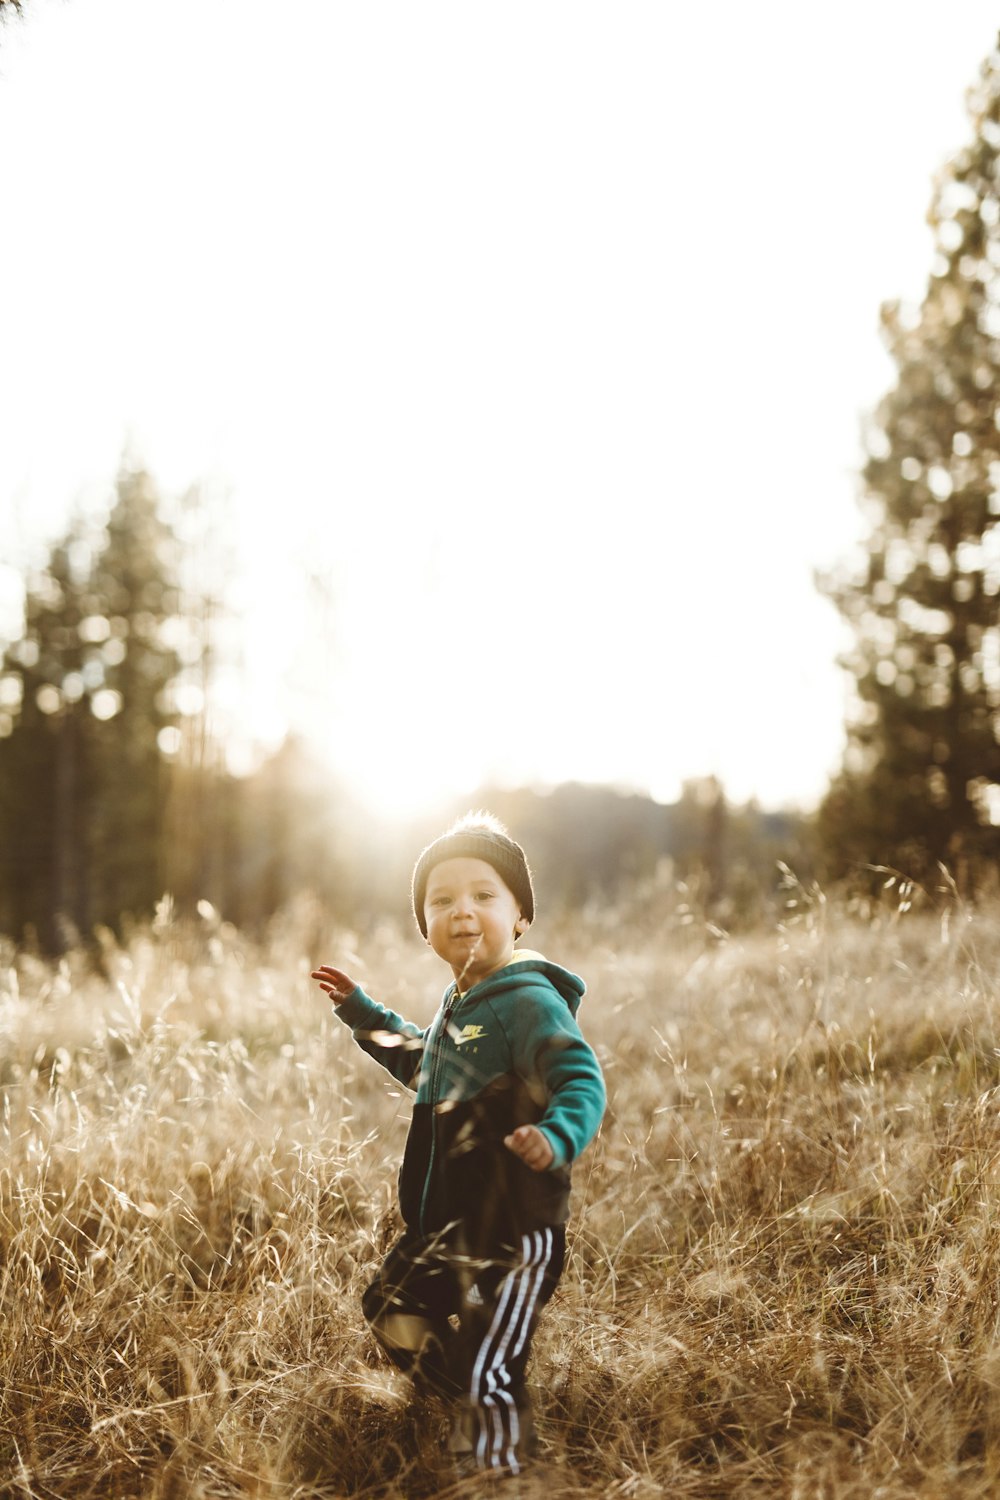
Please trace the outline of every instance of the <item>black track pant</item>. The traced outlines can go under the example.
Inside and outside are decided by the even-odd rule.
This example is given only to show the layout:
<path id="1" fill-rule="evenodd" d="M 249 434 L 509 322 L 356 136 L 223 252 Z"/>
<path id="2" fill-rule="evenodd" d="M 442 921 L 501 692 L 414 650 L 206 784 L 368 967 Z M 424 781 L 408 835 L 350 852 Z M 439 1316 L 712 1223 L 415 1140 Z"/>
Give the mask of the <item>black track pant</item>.
<path id="1" fill-rule="evenodd" d="M 503 1248 L 486 1257 L 472 1257 L 462 1251 L 457 1233 L 424 1238 L 407 1233 L 392 1247 L 379 1272 L 363 1296 L 363 1313 L 392 1362 L 412 1375 L 416 1383 L 458 1403 L 450 1444 L 455 1455 L 466 1456 L 480 1469 L 505 1469 L 518 1473 L 532 1446 L 531 1413 L 524 1378 L 537 1317 L 558 1283 L 565 1255 L 565 1235 L 562 1226 L 542 1228 L 522 1235 L 517 1246 Z M 457 1330 L 449 1319 L 458 1318 Z"/>

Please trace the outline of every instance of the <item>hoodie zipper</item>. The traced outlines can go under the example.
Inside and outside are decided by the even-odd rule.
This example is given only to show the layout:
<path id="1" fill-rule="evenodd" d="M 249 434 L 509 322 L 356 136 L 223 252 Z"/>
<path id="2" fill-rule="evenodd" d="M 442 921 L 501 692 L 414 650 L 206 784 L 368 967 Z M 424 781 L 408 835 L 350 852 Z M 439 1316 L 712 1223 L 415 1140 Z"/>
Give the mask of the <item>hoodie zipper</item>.
<path id="1" fill-rule="evenodd" d="M 436 1151 L 437 1117 L 437 1085 L 441 1064 L 444 1040 L 447 1036 L 451 1017 L 462 998 L 456 991 L 448 1002 L 443 1012 L 441 1025 L 436 1036 L 431 1058 L 429 1088 L 429 1097 L 431 1113 L 431 1138 L 427 1169 L 420 1206 L 420 1232 L 425 1233 L 424 1219 L 430 1188 Z"/>

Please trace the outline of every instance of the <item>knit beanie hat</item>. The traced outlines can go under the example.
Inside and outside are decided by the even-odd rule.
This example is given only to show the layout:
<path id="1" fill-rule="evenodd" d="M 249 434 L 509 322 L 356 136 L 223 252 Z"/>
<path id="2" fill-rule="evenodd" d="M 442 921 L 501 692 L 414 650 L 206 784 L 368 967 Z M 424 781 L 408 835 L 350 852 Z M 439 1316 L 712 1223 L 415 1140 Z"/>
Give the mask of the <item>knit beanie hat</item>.
<path id="1" fill-rule="evenodd" d="M 530 923 L 534 917 L 534 899 L 530 870 L 523 850 L 508 834 L 499 820 L 488 814 L 466 814 L 449 830 L 425 848 L 417 860 L 412 879 L 412 899 L 414 914 L 422 935 L 427 938 L 424 904 L 427 884 L 431 869 L 443 861 L 454 858 L 472 858 L 484 860 L 497 872 L 518 901 L 522 914 Z"/>

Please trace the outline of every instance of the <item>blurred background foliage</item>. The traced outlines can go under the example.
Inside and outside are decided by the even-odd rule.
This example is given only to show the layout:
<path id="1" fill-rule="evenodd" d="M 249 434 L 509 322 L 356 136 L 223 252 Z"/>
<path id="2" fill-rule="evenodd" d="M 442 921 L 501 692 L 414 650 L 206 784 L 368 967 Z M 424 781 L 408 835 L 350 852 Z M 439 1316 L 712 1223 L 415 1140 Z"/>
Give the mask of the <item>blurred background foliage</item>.
<path id="1" fill-rule="evenodd" d="M 614 897 L 635 884 L 685 881 L 724 920 L 751 915 L 776 881 L 777 858 L 808 862 L 805 825 L 794 815 L 731 807 L 714 777 L 690 782 L 673 806 L 613 788 L 567 784 L 548 791 L 487 787 L 424 821 L 389 824 L 366 813 L 301 738 L 292 735 L 249 774 L 234 775 L 211 707 L 224 623 L 220 600 L 205 589 L 190 540 L 201 497 L 192 491 L 170 525 L 150 475 L 125 467 L 106 524 L 79 520 L 52 549 L 46 565 L 26 577 L 23 629 L 0 657 L 0 930 L 54 952 L 81 941 L 100 926 L 119 931 L 123 920 L 148 917 L 166 892 L 179 912 L 207 901 L 228 920 L 252 931 L 305 891 L 352 924 L 404 913 L 414 853 L 451 817 L 472 805 L 489 807 L 508 822 L 530 849 L 549 908 Z"/>
<path id="2" fill-rule="evenodd" d="M 1000 839 L 1000 167 L 1000 53 L 992 52 L 970 97 L 972 140 L 940 174 L 930 211 L 937 247 L 921 306 L 886 305 L 881 319 L 898 378 L 866 425 L 861 505 L 866 531 L 857 553 L 817 581 L 843 617 L 851 640 L 842 660 L 852 686 L 844 764 L 814 816 L 731 805 L 713 777 L 689 782 L 671 806 L 611 787 L 565 785 L 548 790 L 485 787 L 426 822 L 390 825 L 369 816 L 294 735 L 249 774 L 234 775 L 212 703 L 227 627 L 213 568 L 203 566 L 207 530 L 198 490 L 169 510 L 141 466 L 124 467 L 105 523 L 79 519 L 25 582 L 24 622 L 0 657 L 0 930 L 55 952 L 103 927 L 149 916 L 166 892 L 180 911 L 208 900 L 226 919 L 252 930 L 306 891 L 353 924 L 404 912 L 413 855 L 450 814 L 476 804 L 494 809 L 529 848 L 550 907 L 611 899 L 642 885 L 685 884 L 707 915 L 724 924 L 752 921 L 780 897 L 788 865 L 800 880 L 878 882 L 887 866 L 932 886 L 943 864 L 961 889 L 974 890 L 993 878 Z"/>
<path id="3" fill-rule="evenodd" d="M 388 823 L 365 812 L 302 738 L 293 735 L 246 775 L 231 771 L 212 700 L 227 624 L 218 598 L 206 589 L 190 538 L 197 530 L 198 492 L 187 496 L 172 527 L 149 474 L 125 467 L 105 526 L 79 520 L 52 549 L 47 564 L 26 578 L 23 630 L 0 657 L 0 930 L 54 952 L 74 945 L 95 931 L 148 917 L 166 893 L 178 913 L 207 901 L 226 919 L 252 932 L 303 893 L 311 893 L 343 921 L 355 925 L 405 913 L 414 854 L 452 817 L 472 805 L 490 807 L 529 847 L 549 909 L 614 897 L 636 884 L 688 882 L 701 901 L 726 919 L 750 915 L 774 884 L 777 858 L 806 858 L 805 826 L 795 816 L 729 806 L 715 778 L 690 782 L 670 807 L 613 788 L 567 784 L 548 791 L 487 787 L 422 821 Z"/>

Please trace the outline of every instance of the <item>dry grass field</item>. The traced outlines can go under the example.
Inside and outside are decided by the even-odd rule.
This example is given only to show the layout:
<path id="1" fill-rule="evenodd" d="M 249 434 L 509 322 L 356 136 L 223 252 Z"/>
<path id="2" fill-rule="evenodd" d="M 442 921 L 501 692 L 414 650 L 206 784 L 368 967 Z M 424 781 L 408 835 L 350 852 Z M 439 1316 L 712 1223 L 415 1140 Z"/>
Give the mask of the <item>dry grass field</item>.
<path id="1" fill-rule="evenodd" d="M 1000 1048 L 996 1015 L 1000 919 L 950 900 L 933 915 L 893 887 L 864 915 L 793 888 L 786 919 L 748 935 L 714 932 L 665 891 L 537 929 L 531 942 L 588 978 L 582 1021 L 606 1068 L 611 1103 L 601 1136 L 578 1167 L 568 1270 L 538 1334 L 533 1376 L 543 1454 L 536 1470 L 503 1486 L 504 1495 L 888 1500 L 1000 1494 Z M 394 1178 L 409 1114 L 406 1097 L 354 1046 L 306 975 L 317 959 L 342 962 L 399 1011 L 428 1019 L 447 975 L 419 943 L 386 927 L 361 939 L 332 929 L 305 903 L 258 949 L 209 915 L 194 929 L 167 920 L 106 948 L 102 978 L 74 957 L 55 967 L 9 948 L 0 955 L 2 1146 L 0 1161 L 0 1497 L 37 1500 L 474 1495 L 477 1481 L 452 1482 L 440 1449 L 443 1413 L 414 1407 L 364 1334 L 357 1300 L 394 1227 Z"/>

